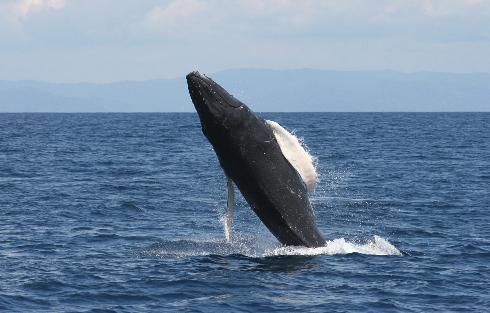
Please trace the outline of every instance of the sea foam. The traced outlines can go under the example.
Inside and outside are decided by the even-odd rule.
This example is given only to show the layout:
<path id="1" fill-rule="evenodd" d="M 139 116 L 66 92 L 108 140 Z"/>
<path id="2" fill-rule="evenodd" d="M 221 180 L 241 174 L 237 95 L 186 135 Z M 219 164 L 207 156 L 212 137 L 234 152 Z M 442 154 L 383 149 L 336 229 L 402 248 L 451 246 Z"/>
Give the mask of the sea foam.
<path id="1" fill-rule="evenodd" d="M 342 238 L 335 239 L 327 242 L 325 246 L 315 248 L 299 247 L 289 246 L 277 248 L 266 252 L 266 255 L 272 256 L 289 255 L 328 255 L 345 254 L 356 253 L 370 255 L 402 255 L 400 251 L 392 244 L 387 240 L 375 234 L 372 239 L 364 243 L 360 243 L 350 242 Z"/>
<path id="2" fill-rule="evenodd" d="M 330 255 L 343 255 L 355 253 L 367 255 L 388 256 L 401 256 L 402 254 L 396 247 L 387 240 L 379 236 L 375 235 L 369 240 L 365 242 L 352 242 L 342 238 L 335 239 L 327 242 L 324 246 L 313 248 L 294 246 L 281 246 L 276 242 L 261 242 L 259 238 L 243 237 L 237 235 L 230 243 L 221 239 L 192 239 L 160 242 L 151 246 L 143 254 L 160 257 L 172 257 L 183 258 L 196 256 L 217 255 L 223 256 L 236 255 L 242 255 L 248 257 L 259 258 L 283 256 L 307 256 Z"/>

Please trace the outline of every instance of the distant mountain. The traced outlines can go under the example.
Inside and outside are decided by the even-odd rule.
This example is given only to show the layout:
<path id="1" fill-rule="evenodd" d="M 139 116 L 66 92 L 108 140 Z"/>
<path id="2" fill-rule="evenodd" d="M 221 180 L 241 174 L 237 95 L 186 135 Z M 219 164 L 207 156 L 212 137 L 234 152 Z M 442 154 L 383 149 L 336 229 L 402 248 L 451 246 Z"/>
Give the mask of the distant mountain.
<path id="1" fill-rule="evenodd" d="M 391 71 L 335 71 L 306 69 L 288 70 L 238 69 L 220 72 L 210 75 L 239 99 L 250 105 L 254 110 L 271 112 L 284 111 L 364 112 L 369 111 L 411 112 L 454 111 L 490 111 L 490 74 L 484 73 L 461 74 L 428 72 L 406 73 Z M 31 81 L 0 81 L 0 112 L 193 112 L 194 109 L 188 95 L 185 77 L 175 79 L 117 82 L 104 84 L 84 83 L 50 83 Z"/>

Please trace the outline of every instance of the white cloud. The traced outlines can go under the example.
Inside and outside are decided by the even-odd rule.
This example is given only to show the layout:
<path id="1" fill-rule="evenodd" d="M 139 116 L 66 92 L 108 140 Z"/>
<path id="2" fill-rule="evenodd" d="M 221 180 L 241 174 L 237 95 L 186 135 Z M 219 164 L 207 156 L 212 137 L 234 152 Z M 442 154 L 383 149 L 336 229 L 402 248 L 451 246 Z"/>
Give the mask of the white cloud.
<path id="1" fill-rule="evenodd" d="M 487 57 L 490 46 L 490 0 L 223 0 L 0 0 L 0 78 L 38 77 L 39 64 L 46 64 L 46 76 L 71 75 L 73 79 L 102 79 L 101 74 L 116 79 L 172 76 L 198 66 L 210 71 L 233 67 L 319 67 L 361 69 L 366 68 L 386 68 L 410 70 L 426 70 L 490 71 L 490 64 Z M 37 55 L 55 55 L 72 60 L 73 71 L 68 71 L 57 63 L 56 58 L 49 58 L 50 62 L 34 62 Z M 105 71 L 98 71 L 105 61 L 107 65 Z M 91 64 L 100 64 L 92 70 Z M 1 57 L 8 52 L 10 57 Z"/>
<path id="2" fill-rule="evenodd" d="M 27 17 L 30 13 L 38 11 L 47 10 L 51 9 L 52 10 L 59 10 L 65 7 L 65 0 L 21 0 L 15 8 L 17 14 L 21 17 Z"/>
<path id="3" fill-rule="evenodd" d="M 218 0 L 172 0 L 165 6 L 158 6 L 149 10 L 143 22 L 147 29 L 163 34 L 187 37 L 190 33 L 215 33 L 246 32 L 258 34 L 280 34 L 291 35 L 297 32 L 311 33 L 327 32 L 331 31 L 335 34 L 341 34 L 347 32 L 354 33 L 358 32 L 361 37 L 372 26 L 382 33 L 393 32 L 410 24 L 415 25 L 426 25 L 438 20 L 457 18 L 462 16 L 471 17 L 471 21 L 477 18 L 485 18 L 490 16 L 490 0 L 379 0 L 375 1 L 355 0 L 301 0 L 236 0 L 232 1 Z M 462 21 L 449 21 L 448 26 Z"/>
<path id="4" fill-rule="evenodd" d="M 22 41 L 29 37 L 25 30 L 25 25 L 28 21 L 28 17 L 33 14 L 52 10 L 62 10 L 65 6 L 65 0 L 0 0 L 0 40 L 5 41 L 9 39 L 12 43 Z"/>
<path id="5" fill-rule="evenodd" d="M 457 16 L 466 13 L 470 13 L 478 15 L 490 13 L 490 0 L 410 0 L 393 0 L 391 1 L 382 1 L 385 3 L 382 6 L 384 13 L 391 13 L 410 12 L 413 17 L 420 16 L 424 16 L 432 18 L 452 16 Z"/>
<path id="6" fill-rule="evenodd" d="M 151 28 L 155 29 L 164 30 L 167 28 L 176 26 L 187 22 L 191 19 L 196 17 L 200 13 L 204 11 L 207 7 L 207 2 L 200 0 L 174 0 L 165 6 L 159 6 L 155 7 L 149 11 L 145 18 L 144 23 Z"/>
<path id="7" fill-rule="evenodd" d="M 47 10 L 62 10 L 65 6 L 65 0 L 11 0 L 0 3 L 0 25 L 4 24 L 2 25 L 7 29 L 3 31 L 9 31 L 17 33 L 21 27 L 22 21 L 26 19 L 30 15 L 35 12 L 39 12 Z"/>

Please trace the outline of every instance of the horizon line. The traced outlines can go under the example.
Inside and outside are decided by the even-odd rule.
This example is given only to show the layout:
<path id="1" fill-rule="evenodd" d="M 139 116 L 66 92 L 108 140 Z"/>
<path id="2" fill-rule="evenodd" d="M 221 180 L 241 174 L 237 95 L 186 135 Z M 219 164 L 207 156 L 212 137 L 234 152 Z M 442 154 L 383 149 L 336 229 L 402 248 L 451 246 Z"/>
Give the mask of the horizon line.
<path id="1" fill-rule="evenodd" d="M 256 113 L 265 114 L 283 113 L 290 114 L 315 114 L 322 113 L 345 114 L 368 114 L 379 113 L 384 114 L 386 113 L 391 114 L 395 113 L 410 114 L 414 113 L 429 114 L 446 113 L 444 114 L 461 113 L 490 113 L 490 109 L 489 111 L 256 111 Z M 51 111 L 29 112 L 30 111 L 18 112 L 4 112 L 0 111 L 0 114 L 197 114 L 197 112 L 189 111 L 147 111 L 135 112 L 129 111 L 85 111 L 68 112 L 58 111 L 60 112 Z"/>

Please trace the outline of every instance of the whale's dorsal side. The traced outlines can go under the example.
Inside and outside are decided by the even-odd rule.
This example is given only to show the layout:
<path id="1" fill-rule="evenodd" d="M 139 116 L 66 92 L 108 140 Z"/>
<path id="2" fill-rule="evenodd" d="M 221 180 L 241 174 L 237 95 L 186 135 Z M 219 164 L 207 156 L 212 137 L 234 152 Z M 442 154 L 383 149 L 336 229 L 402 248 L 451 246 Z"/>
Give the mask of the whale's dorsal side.
<path id="1" fill-rule="evenodd" d="M 292 134 L 276 122 L 270 120 L 266 120 L 266 123 L 271 127 L 283 155 L 296 170 L 300 175 L 306 185 L 308 191 L 310 192 L 315 189 L 318 179 L 318 175 L 315 168 L 313 158 L 305 149 L 296 136 Z"/>

